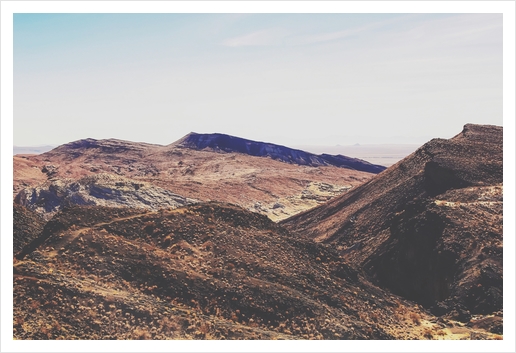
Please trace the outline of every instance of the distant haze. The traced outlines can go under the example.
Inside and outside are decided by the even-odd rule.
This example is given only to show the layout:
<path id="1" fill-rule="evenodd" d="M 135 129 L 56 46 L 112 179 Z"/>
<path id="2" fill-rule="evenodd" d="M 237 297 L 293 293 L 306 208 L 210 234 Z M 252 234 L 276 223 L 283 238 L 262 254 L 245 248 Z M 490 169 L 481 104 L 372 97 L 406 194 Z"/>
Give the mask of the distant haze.
<path id="1" fill-rule="evenodd" d="M 294 146 L 292 147 L 316 154 L 320 154 L 324 153 L 336 155 L 342 155 L 362 159 L 374 164 L 382 165 L 388 167 L 396 163 L 412 153 L 422 145 L 418 144 L 369 144 L 363 145 L 358 144 L 343 146 L 339 145 L 335 146 L 313 146 L 302 145 Z"/>
<path id="2" fill-rule="evenodd" d="M 13 146 L 13 155 L 20 154 L 40 154 L 49 151 L 55 147 L 57 146 L 53 146 L 47 145 L 49 146 Z"/>
<path id="3" fill-rule="evenodd" d="M 404 143 L 421 144 L 434 137 L 449 138 L 460 132 L 465 123 L 502 125 L 502 14 L 41 14 L 15 13 L 14 18 L 14 146 L 56 145 L 84 138 L 112 138 L 161 144 L 169 144 L 190 132 L 207 133 L 219 132 L 249 139 L 285 145 L 327 145 L 365 143 Z"/>

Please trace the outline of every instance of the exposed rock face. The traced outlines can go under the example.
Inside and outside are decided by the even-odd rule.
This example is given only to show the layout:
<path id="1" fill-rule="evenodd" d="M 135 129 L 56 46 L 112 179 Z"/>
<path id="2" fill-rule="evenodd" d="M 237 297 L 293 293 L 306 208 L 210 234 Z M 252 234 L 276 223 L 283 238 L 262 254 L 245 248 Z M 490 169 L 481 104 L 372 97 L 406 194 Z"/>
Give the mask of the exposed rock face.
<path id="1" fill-rule="evenodd" d="M 104 173 L 86 177 L 77 181 L 71 180 L 56 180 L 50 181 L 39 187 L 23 189 L 15 198 L 15 202 L 41 214 L 52 215 L 63 207 L 77 205 L 98 205 L 114 207 L 128 207 L 155 210 L 161 208 L 173 208 L 197 202 L 196 200 L 183 197 L 164 189 L 145 182 L 133 180 L 118 176 Z"/>
<path id="2" fill-rule="evenodd" d="M 201 150 L 207 148 L 219 151 L 244 153 L 252 156 L 267 157 L 284 162 L 315 167 L 329 165 L 373 173 L 379 173 L 387 168 L 386 167 L 372 164 L 363 160 L 348 157 L 340 155 L 331 155 L 325 154 L 317 155 L 275 144 L 254 141 L 223 134 L 204 134 L 190 133 L 172 145 Z"/>
<path id="3" fill-rule="evenodd" d="M 439 315 L 448 314 L 467 322 L 470 314 L 488 314 L 502 309 L 503 158 L 502 127 L 467 124 L 461 133 L 449 140 L 435 139 L 424 145 L 414 153 L 367 183 L 321 206 L 288 219 L 283 223 L 291 230 L 319 241 L 333 244 L 353 263 L 364 268 L 377 282 L 398 294 L 432 308 Z"/>

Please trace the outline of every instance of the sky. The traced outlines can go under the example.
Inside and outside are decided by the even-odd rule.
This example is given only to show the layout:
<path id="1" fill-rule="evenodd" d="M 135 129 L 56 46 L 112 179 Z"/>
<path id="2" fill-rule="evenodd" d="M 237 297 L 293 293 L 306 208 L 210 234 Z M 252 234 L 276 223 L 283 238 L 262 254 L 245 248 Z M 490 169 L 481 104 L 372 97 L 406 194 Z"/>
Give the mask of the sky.
<path id="1" fill-rule="evenodd" d="M 460 132 L 466 123 L 503 125 L 502 106 L 502 14 L 14 14 L 14 146 L 57 145 L 84 138 L 114 138 L 167 145 L 190 132 L 209 133 L 217 132 L 290 146 L 380 143 L 423 143 L 434 137 L 449 138 Z"/>

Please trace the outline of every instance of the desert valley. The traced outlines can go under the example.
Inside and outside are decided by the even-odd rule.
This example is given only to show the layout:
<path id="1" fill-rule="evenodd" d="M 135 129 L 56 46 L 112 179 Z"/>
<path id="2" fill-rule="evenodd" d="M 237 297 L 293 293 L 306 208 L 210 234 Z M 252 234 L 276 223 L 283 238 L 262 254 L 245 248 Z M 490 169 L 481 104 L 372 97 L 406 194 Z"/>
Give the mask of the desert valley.
<path id="1" fill-rule="evenodd" d="M 322 339 L 447 339 L 503 340 L 503 130 L 500 126 L 468 124 L 452 139 L 433 139 L 389 168 L 342 155 L 316 154 L 269 143 L 253 141 L 224 134 L 189 134 L 167 146 L 138 142 L 86 139 L 68 143 L 41 154 L 18 154 L 14 156 L 13 213 L 14 218 L 13 245 L 14 301 L 13 336 L 17 339 Z"/>

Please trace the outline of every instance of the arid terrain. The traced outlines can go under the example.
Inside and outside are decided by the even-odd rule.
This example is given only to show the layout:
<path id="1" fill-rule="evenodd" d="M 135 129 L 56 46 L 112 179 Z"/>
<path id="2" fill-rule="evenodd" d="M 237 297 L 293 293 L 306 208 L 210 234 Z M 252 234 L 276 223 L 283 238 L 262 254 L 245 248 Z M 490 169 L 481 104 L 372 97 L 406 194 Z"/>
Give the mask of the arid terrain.
<path id="1" fill-rule="evenodd" d="M 236 138 L 237 143 L 219 148 L 215 141 L 211 140 L 213 146 L 197 146 L 194 137 L 205 136 L 205 141 L 213 135 L 189 134 L 177 142 L 164 146 L 116 140 L 82 140 L 63 145 L 40 155 L 14 155 L 14 197 L 23 191 L 18 202 L 43 214 L 52 215 L 64 205 L 74 204 L 105 205 L 106 196 L 112 204 L 117 203 L 121 206 L 142 207 L 143 201 L 137 199 L 148 199 L 147 195 L 142 195 L 143 190 L 161 195 L 160 202 L 156 197 L 151 208 L 167 207 L 179 197 L 202 201 L 222 201 L 238 205 L 246 209 L 265 214 L 273 220 L 280 220 L 323 203 L 333 197 L 341 194 L 366 181 L 385 168 L 352 158 L 326 155 L 325 160 L 319 156 L 281 146 L 255 142 L 259 156 L 239 152 L 240 145 L 250 141 Z M 176 195 L 167 201 L 167 192 Z M 75 184 L 76 189 L 61 186 Z M 102 173 L 110 175 L 103 178 L 97 176 Z M 277 160 L 278 156 L 285 156 L 284 161 Z M 95 180 L 83 178 L 88 176 L 95 176 Z M 140 184 L 146 188 L 136 190 Z"/>
<path id="2" fill-rule="evenodd" d="M 461 133 L 449 140 L 435 139 L 424 145 L 414 153 L 377 177 L 343 196 L 333 199 L 323 206 L 292 217 L 281 223 L 293 232 L 320 242 L 333 245 L 344 258 L 367 272 L 374 282 L 396 293 L 423 305 L 437 315 L 445 315 L 467 321 L 474 315 L 493 315 L 501 322 L 503 283 L 502 255 L 503 251 L 503 169 L 502 128 L 493 126 L 466 125 Z"/>
<path id="3" fill-rule="evenodd" d="M 82 140 L 67 144 L 40 155 L 18 155 L 14 157 L 14 303 L 13 334 L 16 339 L 447 339 L 503 339 L 503 240 L 502 127 L 467 124 L 462 132 L 450 140 L 434 139 L 403 160 L 388 169 L 343 156 L 315 155 L 274 145 L 219 135 L 191 134 L 171 145 L 163 146 L 115 140 Z"/>

